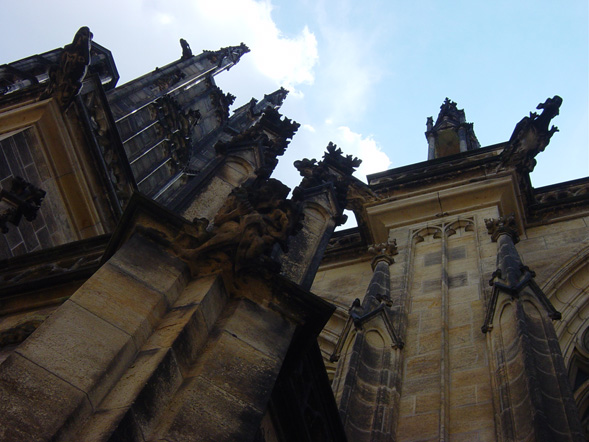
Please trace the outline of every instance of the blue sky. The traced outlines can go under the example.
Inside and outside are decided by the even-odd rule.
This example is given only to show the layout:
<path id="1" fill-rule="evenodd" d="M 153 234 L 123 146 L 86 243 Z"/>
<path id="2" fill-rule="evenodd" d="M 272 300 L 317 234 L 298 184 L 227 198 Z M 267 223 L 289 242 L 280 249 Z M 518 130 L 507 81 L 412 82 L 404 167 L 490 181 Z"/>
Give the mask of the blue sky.
<path id="1" fill-rule="evenodd" d="M 303 157 L 319 158 L 329 141 L 365 161 L 357 173 L 362 180 L 366 174 L 425 160 L 428 152 L 424 133 L 427 116 L 436 117 L 443 99 L 448 96 L 464 109 L 483 147 L 508 140 L 517 122 L 547 98 L 557 94 L 564 97 L 560 115 L 553 121 L 560 129 L 545 152 L 541 153 L 531 181 L 537 187 L 589 175 L 589 17 L 587 0 L 549 1 L 398 1 L 316 0 L 312 1 L 196 0 L 141 1 L 137 0 L 91 2 L 69 0 L 0 2 L 3 12 L 0 18 L 0 64 L 66 45 L 80 26 L 89 25 L 96 41 L 112 51 L 123 82 L 177 59 L 180 55 L 179 37 L 187 39 L 194 52 L 245 42 L 252 50 L 236 67 L 216 78 L 221 88 L 238 96 L 236 106 L 283 86 L 291 90 L 282 112 L 302 125 L 275 174 L 292 187 L 300 180 L 291 163 Z"/>

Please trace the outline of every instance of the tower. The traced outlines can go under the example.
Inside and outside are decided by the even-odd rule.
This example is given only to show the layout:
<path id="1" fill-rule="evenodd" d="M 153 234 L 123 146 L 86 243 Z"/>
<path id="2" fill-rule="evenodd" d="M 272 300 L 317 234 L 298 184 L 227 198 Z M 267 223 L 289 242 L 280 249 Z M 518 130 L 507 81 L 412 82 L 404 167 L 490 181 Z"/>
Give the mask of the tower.
<path id="1" fill-rule="evenodd" d="M 428 142 L 428 160 L 456 154 L 479 148 L 480 146 L 473 129 L 473 123 L 467 123 L 464 110 L 458 109 L 456 103 L 446 98 L 442 105 L 434 126 L 432 117 L 428 117 L 426 125 L 427 129 L 425 134 Z"/>

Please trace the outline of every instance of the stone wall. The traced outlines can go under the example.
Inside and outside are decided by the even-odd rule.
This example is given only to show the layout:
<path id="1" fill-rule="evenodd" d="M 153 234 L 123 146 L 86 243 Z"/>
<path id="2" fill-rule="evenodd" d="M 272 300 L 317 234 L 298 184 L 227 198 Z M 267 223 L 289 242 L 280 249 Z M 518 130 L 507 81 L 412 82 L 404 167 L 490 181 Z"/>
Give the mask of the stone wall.
<path id="1" fill-rule="evenodd" d="M 486 304 L 491 292 L 489 281 L 496 268 L 497 247 L 487 232 L 484 219 L 497 217 L 497 208 L 488 208 L 430 222 L 405 226 L 391 230 L 388 237 L 396 239 L 399 252 L 390 268 L 393 304 L 398 309 L 397 324 L 405 342 L 397 440 L 438 440 L 443 437 L 453 440 L 496 440 L 493 375 L 490 365 L 490 350 L 481 329 L 485 315 Z M 526 229 L 516 247 L 526 265 L 536 272 L 536 280 L 540 286 L 547 285 L 558 271 L 589 246 L 589 223 L 586 217 Z M 337 305 L 337 311 L 319 338 L 328 370 L 333 374 L 336 365 L 328 361 L 338 337 L 342 332 L 350 308 L 355 298 L 362 298 L 372 273 L 369 266 L 369 255 L 336 263 L 331 262 L 320 268 L 312 288 L 314 292 Z M 562 346 L 566 346 L 568 320 L 575 322 L 580 329 L 579 309 L 573 309 L 564 323 L 554 322 Z M 581 296 L 589 284 L 589 275 L 578 273 L 568 299 Z M 553 299 L 556 309 L 567 311 L 567 299 Z"/>

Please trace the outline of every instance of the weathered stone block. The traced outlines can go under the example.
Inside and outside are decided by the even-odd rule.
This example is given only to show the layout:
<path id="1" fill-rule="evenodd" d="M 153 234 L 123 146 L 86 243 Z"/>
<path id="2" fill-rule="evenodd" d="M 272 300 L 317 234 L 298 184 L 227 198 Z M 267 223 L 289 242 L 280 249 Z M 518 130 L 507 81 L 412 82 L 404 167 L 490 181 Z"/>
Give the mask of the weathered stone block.
<path id="1" fill-rule="evenodd" d="M 441 297 L 437 294 L 417 295 L 412 298 L 411 303 L 411 311 L 434 310 L 439 310 L 441 305 Z"/>
<path id="2" fill-rule="evenodd" d="M 401 398 L 399 412 L 400 416 L 415 415 L 415 408 L 416 396 L 412 395 L 411 396 L 403 395 Z"/>
<path id="3" fill-rule="evenodd" d="M 161 350 L 162 355 L 158 355 L 158 359 L 157 367 L 151 372 L 148 380 L 144 384 L 139 394 L 137 395 L 131 408 L 132 413 L 135 421 L 141 430 L 141 434 L 147 437 L 151 434 L 154 427 L 157 423 L 157 419 L 164 412 L 182 383 L 183 379 L 176 359 L 173 350 Z"/>
<path id="4" fill-rule="evenodd" d="M 178 307 L 173 309 L 169 313 L 162 321 L 151 337 L 144 347 L 146 349 L 173 348 L 181 368 L 185 373 L 195 361 L 202 349 L 208 338 L 209 332 L 207 326 L 198 304 Z"/>
<path id="5" fill-rule="evenodd" d="M 427 440 L 427 438 L 436 437 L 438 433 L 439 412 L 433 412 L 412 416 L 407 416 L 400 418 L 399 423 L 398 436 L 399 440 L 411 441 L 416 440 Z"/>
<path id="6" fill-rule="evenodd" d="M 77 440 L 82 440 L 85 442 L 101 442 L 105 441 L 114 442 L 143 442 L 144 438 L 139 429 L 138 425 L 133 420 L 133 416 L 129 413 L 127 408 L 119 408 L 110 410 L 99 410 L 94 413 L 90 422 L 85 423 L 83 430 L 76 435 Z"/>
<path id="7" fill-rule="evenodd" d="M 550 236 L 556 232 L 564 232 L 572 230 L 579 229 L 586 227 L 582 218 L 563 221 L 557 223 L 553 223 L 548 225 L 540 226 L 527 229 L 526 232 L 528 238 L 533 238 L 541 236 Z"/>
<path id="8" fill-rule="evenodd" d="M 441 302 L 438 298 L 437 303 L 437 308 L 425 309 L 420 311 L 419 333 L 438 331 L 438 333 L 441 329 L 441 315 L 440 304 Z"/>
<path id="9" fill-rule="evenodd" d="M 472 324 L 473 320 L 472 310 L 471 306 L 472 302 L 451 302 L 449 308 L 449 323 L 451 327 L 462 326 L 468 324 Z"/>
<path id="10" fill-rule="evenodd" d="M 450 392 L 450 396 L 449 401 L 450 407 L 462 407 L 468 405 L 472 405 L 476 404 L 476 386 L 473 385 L 469 386 L 451 385 Z"/>
<path id="11" fill-rule="evenodd" d="M 487 367 L 482 367 L 478 368 L 466 370 L 456 371 L 451 372 L 451 385 L 471 386 L 478 384 L 482 384 L 489 381 L 489 372 Z"/>
<path id="12" fill-rule="evenodd" d="M 440 352 L 432 352 L 427 354 L 413 357 L 406 359 L 406 376 L 414 378 L 415 377 L 427 376 L 439 372 L 440 366 Z"/>
<path id="13" fill-rule="evenodd" d="M 456 327 L 450 328 L 449 333 L 449 338 L 450 342 L 453 347 L 468 346 L 472 345 L 473 341 L 473 328 L 472 324 L 466 324 Z"/>
<path id="14" fill-rule="evenodd" d="M 493 409 L 490 403 L 488 404 L 481 404 L 452 408 L 450 410 L 450 434 L 459 433 L 470 432 L 486 428 L 492 428 L 494 425 L 494 420 Z"/>
<path id="15" fill-rule="evenodd" d="M 538 237 L 520 241 L 517 245 L 517 249 L 520 254 L 524 253 L 543 252 L 546 248 L 546 242 L 544 237 Z"/>
<path id="16" fill-rule="evenodd" d="M 434 375 L 414 377 L 405 377 L 403 383 L 403 389 L 402 391 L 403 395 L 414 395 L 426 393 L 432 393 L 439 392 L 440 386 L 440 377 L 438 373 Z"/>
<path id="17" fill-rule="evenodd" d="M 79 423 L 78 418 L 87 414 L 91 411 L 91 406 L 85 393 L 64 380 L 18 354 L 14 353 L 0 365 L 0 399 L 0 433 L 0 441 L 41 441 L 49 440 L 59 433 L 64 434 L 73 429 Z"/>
<path id="18" fill-rule="evenodd" d="M 230 334 L 237 337 L 261 352 L 276 358 L 283 359 L 290 344 L 290 337 L 293 335 L 295 327 L 293 323 L 287 320 L 280 313 L 265 308 L 247 299 L 238 300 L 235 310 L 229 319 L 224 323 L 223 328 Z M 264 324 L 264 327 L 259 327 L 259 324 Z"/>
<path id="19" fill-rule="evenodd" d="M 415 396 L 415 414 L 420 414 L 427 413 L 432 411 L 439 410 L 441 405 L 439 392 L 434 392 L 436 393 L 419 394 Z"/>
<path id="20" fill-rule="evenodd" d="M 92 405 L 96 406 L 120 376 L 134 357 L 135 349 L 131 336 L 115 326 L 109 323 L 71 301 L 67 301 L 40 326 L 17 350 L 19 354 L 88 394 Z"/>
<path id="21" fill-rule="evenodd" d="M 216 339 L 207 346 L 195 369 L 194 374 L 198 374 L 233 395 L 238 399 L 260 410 L 264 410 L 274 382 L 280 369 L 281 361 L 261 352 L 230 333 L 223 331 Z"/>
<path id="22" fill-rule="evenodd" d="M 485 351 L 484 347 L 478 346 L 468 346 L 458 347 L 450 346 L 449 354 L 450 358 L 450 370 L 456 370 L 471 369 L 486 366 L 487 362 L 485 355 Z"/>
<path id="23" fill-rule="evenodd" d="M 422 333 L 418 334 L 418 342 L 419 346 L 418 349 L 418 353 L 422 354 L 431 352 L 440 349 L 442 344 L 441 339 L 441 330 L 432 332 Z"/>
<path id="24" fill-rule="evenodd" d="M 149 240 L 139 235 L 134 235 L 108 262 L 113 265 L 120 268 L 133 277 L 163 294 L 166 298 L 168 305 L 172 305 L 186 284 L 188 276 L 188 268 L 180 259 L 170 256 Z"/>
<path id="25" fill-rule="evenodd" d="M 164 440 L 171 442 L 208 441 L 212 442 L 225 441 L 244 441 L 244 435 L 255 435 L 264 413 L 249 406 L 201 376 L 195 378 L 186 392 L 187 400 L 178 412 L 169 428 L 165 433 Z"/>
<path id="26" fill-rule="evenodd" d="M 119 269 L 107 263 L 69 299 L 99 317 L 121 329 L 133 337 L 138 350 L 147 339 L 166 311 L 166 302 L 164 297 L 161 293 L 146 286 L 142 283 Z"/>

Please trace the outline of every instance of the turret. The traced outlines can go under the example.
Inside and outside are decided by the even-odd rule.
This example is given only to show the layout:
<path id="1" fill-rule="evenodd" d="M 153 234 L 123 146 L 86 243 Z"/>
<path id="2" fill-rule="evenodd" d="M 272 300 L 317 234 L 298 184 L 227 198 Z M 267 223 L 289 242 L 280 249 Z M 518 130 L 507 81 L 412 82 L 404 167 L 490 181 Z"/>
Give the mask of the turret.
<path id="1" fill-rule="evenodd" d="M 446 98 L 444 102 L 440 108 L 440 112 L 434 126 L 432 117 L 428 117 L 426 125 L 427 127 L 425 134 L 428 141 L 428 160 L 442 157 L 476 149 L 481 148 L 473 129 L 473 123 L 467 123 L 466 120 L 464 110 L 458 109 L 456 103 Z"/>

